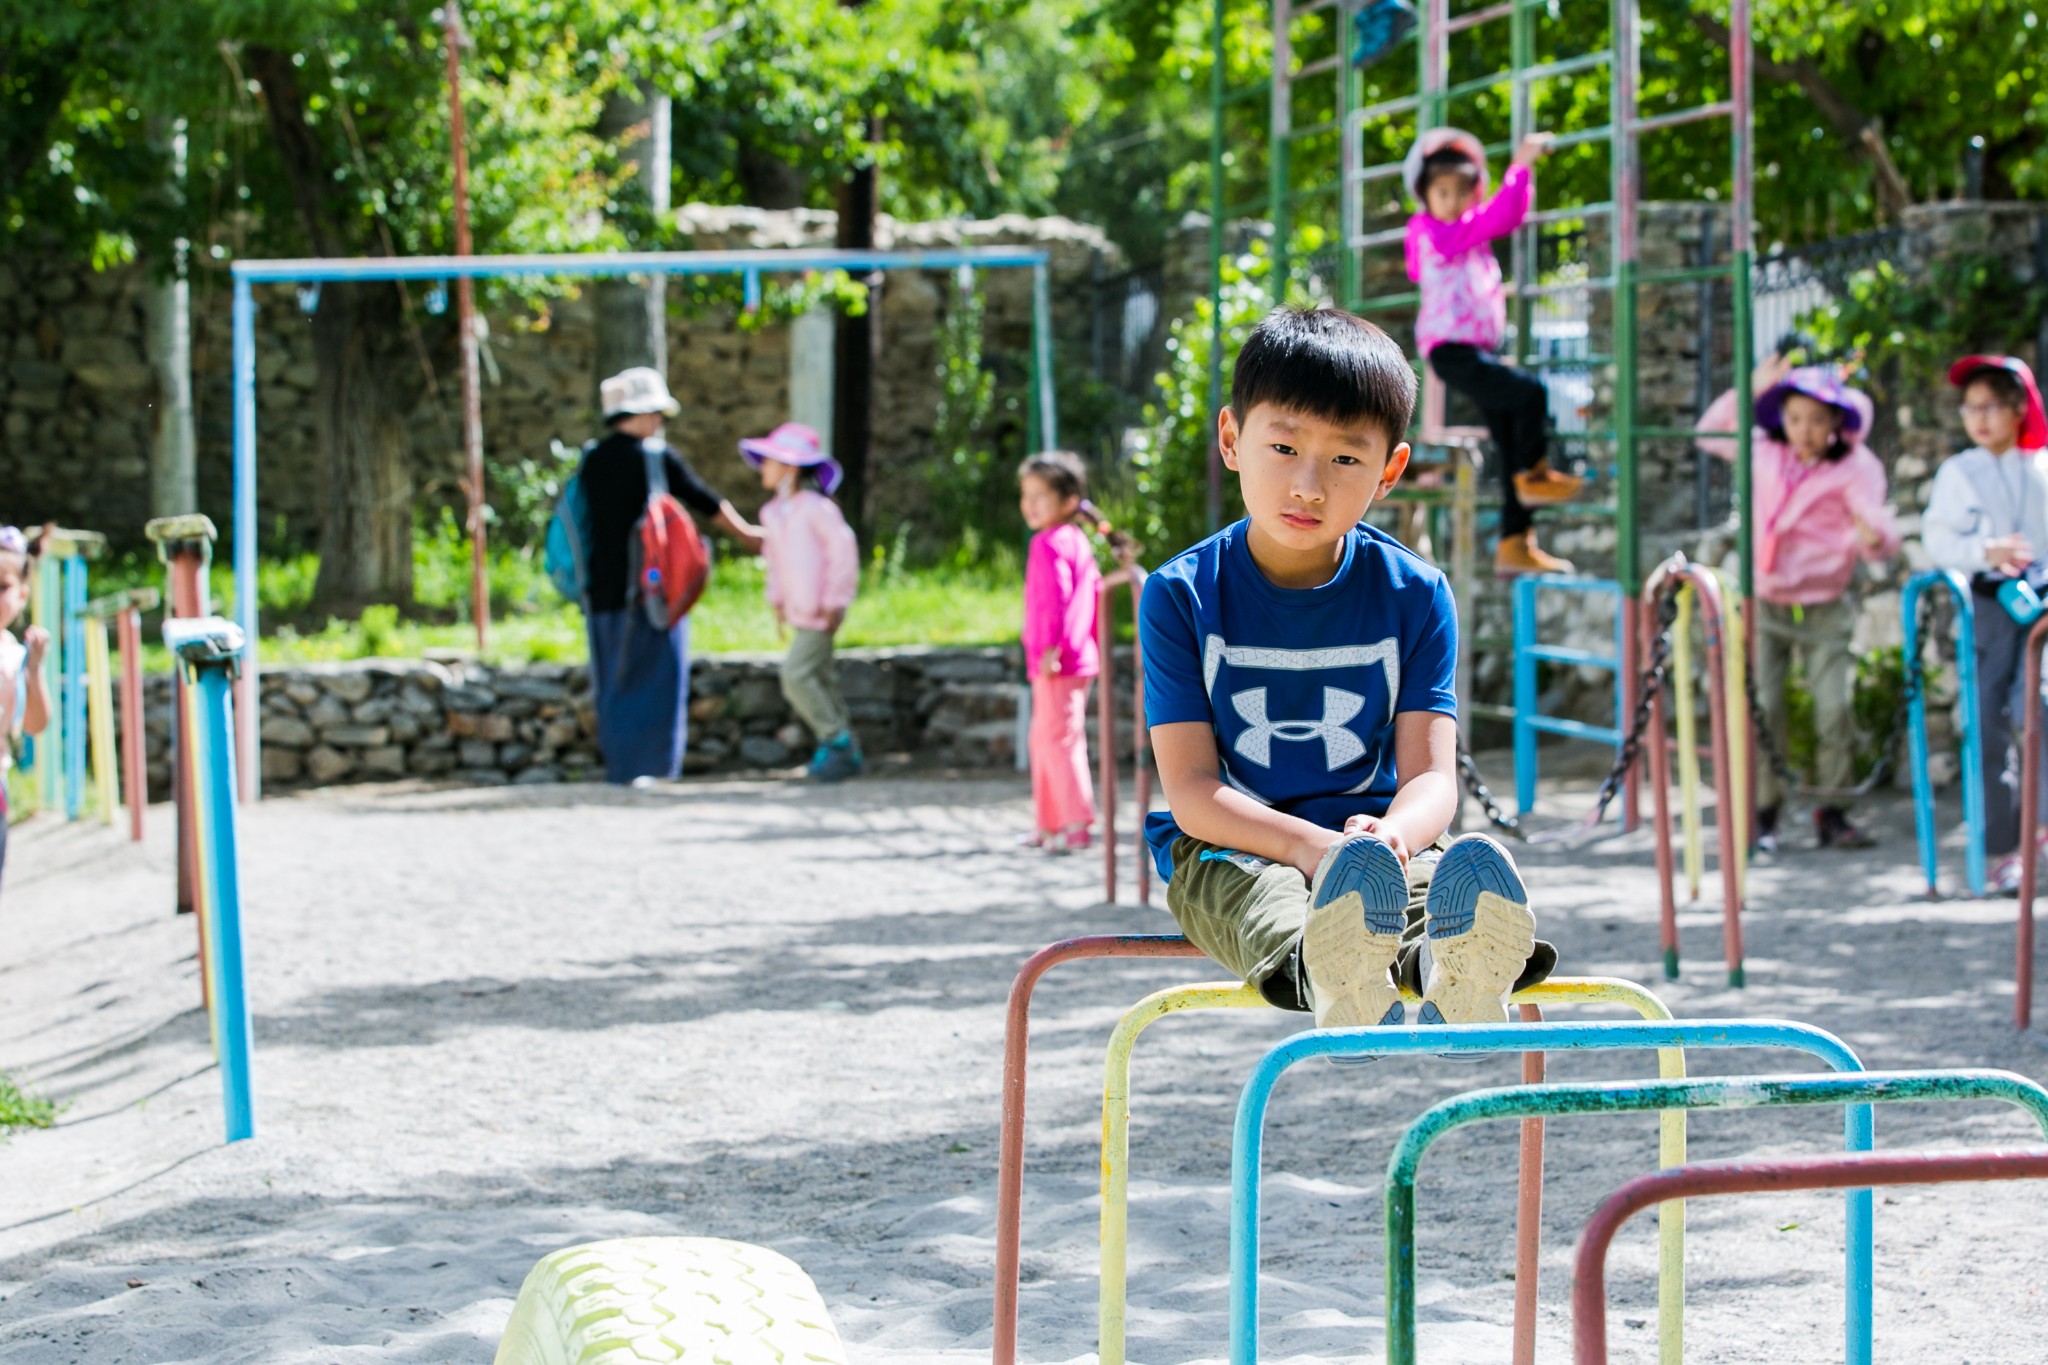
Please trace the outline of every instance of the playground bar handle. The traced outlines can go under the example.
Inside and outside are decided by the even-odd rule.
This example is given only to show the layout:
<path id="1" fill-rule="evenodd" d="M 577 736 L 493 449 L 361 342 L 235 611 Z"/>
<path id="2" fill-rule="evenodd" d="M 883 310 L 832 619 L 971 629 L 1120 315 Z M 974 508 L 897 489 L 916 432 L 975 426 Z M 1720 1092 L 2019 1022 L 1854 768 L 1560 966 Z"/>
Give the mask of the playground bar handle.
<path id="1" fill-rule="evenodd" d="M 1816 1158 L 1701 1163 L 1664 1170 L 1631 1180 L 1604 1200 L 1588 1223 L 1575 1256 L 1571 1291 L 1575 1365 L 1607 1365 L 1605 1269 L 1607 1254 L 1615 1234 L 1633 1214 L 1653 1204 L 1712 1195 L 1782 1190 L 1863 1189 L 1878 1185 L 1951 1183 L 2048 1178 L 2048 1152 L 1986 1150 L 1932 1154 L 1864 1153 Z"/>

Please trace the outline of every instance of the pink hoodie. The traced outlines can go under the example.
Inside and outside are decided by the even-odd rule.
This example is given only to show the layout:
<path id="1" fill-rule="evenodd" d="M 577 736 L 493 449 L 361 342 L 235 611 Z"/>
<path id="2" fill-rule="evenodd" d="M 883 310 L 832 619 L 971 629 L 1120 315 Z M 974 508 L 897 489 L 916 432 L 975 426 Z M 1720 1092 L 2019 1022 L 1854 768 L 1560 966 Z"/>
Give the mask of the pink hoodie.
<path id="1" fill-rule="evenodd" d="M 1036 533 L 1030 543 L 1026 567 L 1022 637 L 1029 677 L 1038 677 L 1040 660 L 1047 649 L 1057 646 L 1062 677 L 1094 677 L 1100 672 L 1100 662 L 1096 634 L 1097 597 L 1100 575 L 1092 543 L 1084 530 L 1071 523 L 1062 523 Z"/>
<path id="2" fill-rule="evenodd" d="M 1532 202 L 1532 182 L 1528 168 L 1511 164 L 1497 193 L 1481 201 L 1454 222 L 1443 222 L 1425 211 L 1416 212 L 1406 224 L 1405 252 L 1408 277 L 1421 286 L 1421 302 L 1416 324 L 1416 345 L 1425 358 L 1438 344 L 1465 343 L 1486 351 L 1498 349 L 1505 332 L 1505 291 L 1499 264 L 1490 246 L 1491 241 L 1511 232 L 1525 220 Z M 1479 189 L 1485 191 L 1483 168 Z"/>
<path id="3" fill-rule="evenodd" d="M 1805 465 L 1788 444 L 1771 439 L 1757 428 L 1751 442 L 1756 592 L 1765 600 L 1782 605 L 1809 605 L 1835 600 L 1844 593 L 1858 558 L 1879 563 L 1897 554 L 1902 540 L 1887 499 L 1887 480 L 1881 461 L 1859 440 L 1843 460 Z M 1710 405 L 1697 424 L 1699 431 L 1727 431 L 1736 421 L 1736 393 L 1731 389 Z M 1738 443 L 1733 439 L 1700 437 L 1695 443 L 1716 457 L 1733 460 Z M 1854 525 L 1858 517 L 1881 537 L 1879 545 L 1866 548 Z"/>
<path id="4" fill-rule="evenodd" d="M 830 630 L 828 612 L 846 608 L 857 594 L 859 558 L 855 537 L 835 502 L 815 490 L 805 489 L 787 497 L 775 497 L 761 509 L 767 599 L 793 628 Z"/>

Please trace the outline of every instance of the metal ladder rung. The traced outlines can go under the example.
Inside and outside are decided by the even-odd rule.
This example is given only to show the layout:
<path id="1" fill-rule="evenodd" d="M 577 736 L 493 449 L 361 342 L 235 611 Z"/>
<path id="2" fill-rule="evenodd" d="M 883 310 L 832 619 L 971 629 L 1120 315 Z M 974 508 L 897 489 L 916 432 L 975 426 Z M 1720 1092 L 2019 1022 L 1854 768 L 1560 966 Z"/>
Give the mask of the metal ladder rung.
<path id="1" fill-rule="evenodd" d="M 1529 646 L 1523 652 L 1536 660 L 1568 665 L 1595 667 L 1615 672 L 1620 671 L 1620 661 L 1614 656 L 1563 646 Z"/>

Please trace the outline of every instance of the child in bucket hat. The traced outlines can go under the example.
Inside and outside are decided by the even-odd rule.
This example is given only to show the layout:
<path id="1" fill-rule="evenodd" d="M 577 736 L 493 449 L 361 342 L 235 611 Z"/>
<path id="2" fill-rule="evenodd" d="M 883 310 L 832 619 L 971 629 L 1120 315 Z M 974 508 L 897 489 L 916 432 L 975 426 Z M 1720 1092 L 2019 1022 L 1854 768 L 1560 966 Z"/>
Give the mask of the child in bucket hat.
<path id="1" fill-rule="evenodd" d="M 1999 606 L 1998 589 L 2009 580 L 2022 577 L 2038 588 L 2048 580 L 2048 475 L 2042 468 L 2041 450 L 2048 445 L 2048 421 L 2033 374 L 2024 361 L 2005 355 L 1970 355 L 1953 363 L 1948 381 L 1962 390 L 1961 417 L 1973 447 L 1947 459 L 1937 471 L 1923 523 L 1923 538 L 1936 566 L 1968 574 L 1976 591 L 1975 633 L 1987 855 L 2001 857 L 1992 878 L 2004 894 L 2016 894 L 2021 874 L 2018 815 L 2020 767 L 2016 741 L 2028 706 L 2042 703 L 2024 696 L 2024 641 L 2028 630 Z"/>
<path id="2" fill-rule="evenodd" d="M 1820 847 L 1863 848 L 1874 841 L 1847 818 L 1856 747 L 1853 690 L 1856 660 L 1850 644 L 1858 609 L 1849 591 L 1857 562 L 1882 562 L 1898 552 L 1901 536 L 1888 503 L 1885 467 L 1863 442 L 1871 424 L 1872 404 L 1831 366 L 1794 367 L 1783 355 L 1772 355 L 1753 374 L 1754 426 L 1751 448 L 1756 670 L 1766 724 L 1780 754 L 1788 752 L 1787 676 L 1794 651 L 1800 654 L 1815 705 L 1817 784 L 1833 793 L 1813 813 Z M 1756 848 L 1774 853 L 1781 805 L 1787 795 L 1770 764 L 1758 765 Z M 1708 407 L 1696 428 L 1702 433 L 1730 431 L 1738 417 L 1733 388 Z M 1732 438 L 1701 435 L 1696 444 L 1717 457 L 1734 460 L 1738 443 Z"/>
<path id="3" fill-rule="evenodd" d="M 779 624 L 794 635 L 779 672 L 784 696 L 818 741 L 807 771 L 815 780 L 836 781 L 861 774 L 865 764 L 837 678 L 833 656 L 836 634 L 857 591 L 859 564 L 857 539 L 831 496 L 844 478 L 838 461 L 823 452 L 818 434 L 807 425 L 787 421 L 763 437 L 740 440 L 738 449 L 774 496 L 761 510 L 767 598 Z"/>
<path id="4" fill-rule="evenodd" d="M 1415 330 L 1416 347 L 1441 381 L 1479 407 L 1499 456 L 1502 510 L 1494 572 L 1500 576 L 1570 572 L 1572 564 L 1537 547 L 1530 508 L 1569 500 L 1583 484 L 1579 478 L 1553 471 L 1547 461 L 1548 390 L 1537 376 L 1501 363 L 1496 354 L 1506 332 L 1505 288 L 1491 242 L 1523 224 L 1533 200 L 1532 166 L 1549 149 L 1550 134 L 1533 133 L 1523 139 L 1496 193 L 1489 196 L 1484 147 L 1474 135 L 1454 127 L 1425 130 L 1404 160 L 1404 182 L 1419 206 L 1405 228 L 1407 276 L 1421 287 Z"/>

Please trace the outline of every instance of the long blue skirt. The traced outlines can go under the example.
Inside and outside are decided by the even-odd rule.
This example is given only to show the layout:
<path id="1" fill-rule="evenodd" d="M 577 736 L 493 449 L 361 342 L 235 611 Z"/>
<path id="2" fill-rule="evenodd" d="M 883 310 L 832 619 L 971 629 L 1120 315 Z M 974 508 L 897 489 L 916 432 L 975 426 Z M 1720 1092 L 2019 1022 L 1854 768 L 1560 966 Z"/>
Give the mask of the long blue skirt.
<path id="1" fill-rule="evenodd" d="M 689 683 L 687 618 L 665 633 L 656 629 L 636 608 L 588 613 L 587 622 L 599 741 L 608 781 L 622 785 L 644 776 L 671 780 L 679 774 L 686 744 Z"/>

